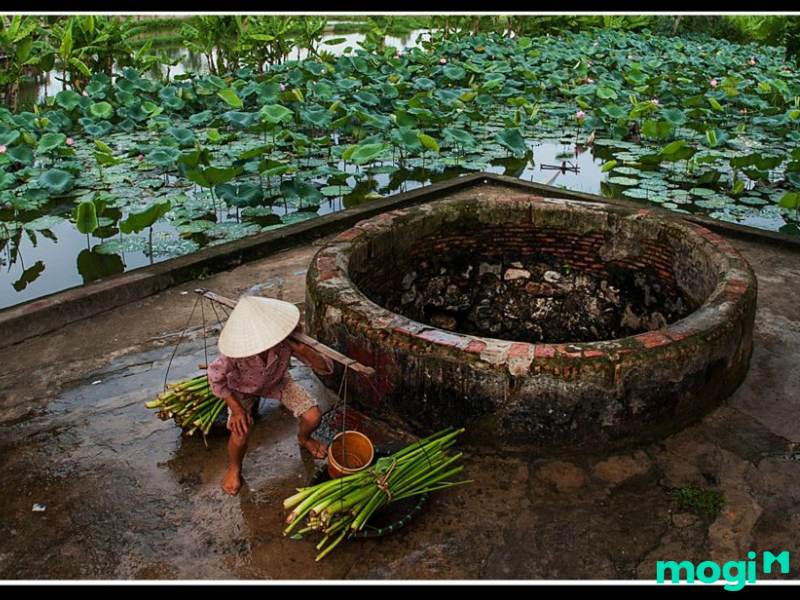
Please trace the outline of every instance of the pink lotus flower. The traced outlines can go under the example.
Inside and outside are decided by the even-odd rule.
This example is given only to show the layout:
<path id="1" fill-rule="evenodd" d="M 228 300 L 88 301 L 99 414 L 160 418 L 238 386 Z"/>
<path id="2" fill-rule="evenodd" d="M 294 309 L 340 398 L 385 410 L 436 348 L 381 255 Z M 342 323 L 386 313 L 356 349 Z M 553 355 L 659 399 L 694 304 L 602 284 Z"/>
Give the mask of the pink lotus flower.
<path id="1" fill-rule="evenodd" d="M 712 78 L 709 83 L 712 88 L 716 88 L 718 86 L 718 82 L 716 78 Z"/>
<path id="2" fill-rule="evenodd" d="M 399 50 L 395 52 L 395 58 L 400 58 L 401 56 L 401 54 Z"/>
<path id="3" fill-rule="evenodd" d="M 595 83 L 593 82 L 595 81 L 591 78 L 587 77 L 586 79 L 586 83 L 589 84 Z"/>
<path id="4" fill-rule="evenodd" d="M 285 91 L 286 89 L 286 88 L 285 84 L 281 83 L 279 83 L 281 92 Z"/>
<path id="5" fill-rule="evenodd" d="M 442 66 L 443 65 L 447 63 L 447 59 L 445 58 L 441 58 L 439 62 Z"/>
<path id="6" fill-rule="evenodd" d="M 756 65 L 756 60 L 755 56 L 751 56 L 750 61 L 749 59 L 749 64 L 752 65 Z"/>
<path id="7" fill-rule="evenodd" d="M 137 160 L 140 161 L 144 160 L 144 158 L 145 158 L 143 154 L 139 154 L 137 157 Z"/>
<path id="8" fill-rule="evenodd" d="M 657 106 L 659 106 L 660 103 L 658 99 L 656 98 L 652 98 L 651 101 L 651 103 Z"/>
<path id="9" fill-rule="evenodd" d="M 74 144 L 74 139 L 70 137 L 69 136 L 66 140 L 66 145 L 69 146 L 73 146 Z"/>
<path id="10" fill-rule="evenodd" d="M 0 154 L 2 154 L 6 153 L 7 149 L 8 148 L 4 145 L 0 144 Z"/>
<path id="11" fill-rule="evenodd" d="M 85 90 L 82 91 L 82 96 L 87 97 L 89 96 L 88 92 Z"/>
<path id="12" fill-rule="evenodd" d="M 582 110 L 578 110 L 575 115 L 577 120 L 582 120 L 586 117 L 586 113 Z"/>

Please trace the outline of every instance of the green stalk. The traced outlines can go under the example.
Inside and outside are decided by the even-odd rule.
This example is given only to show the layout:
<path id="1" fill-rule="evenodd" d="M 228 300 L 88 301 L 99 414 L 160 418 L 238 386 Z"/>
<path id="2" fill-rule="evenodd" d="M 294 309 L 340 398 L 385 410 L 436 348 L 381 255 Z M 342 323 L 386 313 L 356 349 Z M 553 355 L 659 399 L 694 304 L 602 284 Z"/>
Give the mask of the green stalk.
<path id="1" fill-rule="evenodd" d="M 329 488 L 336 486 L 340 480 L 334 479 L 314 487 L 318 488 L 310 495 L 296 508 L 288 516 L 286 521 L 288 524 L 292 524 L 296 522 L 310 510 L 318 499 L 325 495 Z M 284 532 L 288 533 L 289 529 Z"/>
<path id="2" fill-rule="evenodd" d="M 387 495 L 380 489 L 376 489 L 374 493 L 365 507 L 355 518 L 350 527 L 354 530 L 360 530 L 374 511 L 387 499 Z"/>
<path id="3" fill-rule="evenodd" d="M 224 402 L 220 402 L 212 416 L 209 420 L 204 430 L 204 434 L 208 434 L 211 426 L 216 419 L 225 404 Z"/>
<path id="4" fill-rule="evenodd" d="M 409 486 L 408 488 L 399 491 L 400 494 L 407 492 L 411 490 L 420 489 L 424 486 L 427 486 L 440 481 L 458 473 L 463 470 L 463 466 L 459 466 L 450 470 L 431 479 L 426 477 L 424 481 L 418 482 L 413 486 Z"/>
<path id="5" fill-rule="evenodd" d="M 293 507 L 304 499 L 310 494 L 314 493 L 315 487 L 307 487 L 305 488 L 297 488 L 298 493 L 288 498 L 283 501 L 283 505 L 284 509 L 288 509 Z"/>
<path id="6" fill-rule="evenodd" d="M 453 482 L 449 482 L 422 489 L 416 489 L 397 496 L 393 497 L 393 501 L 398 501 L 413 496 L 458 486 L 475 482 L 472 480 L 462 480 L 464 481 Z"/>
<path id="7" fill-rule="evenodd" d="M 419 451 L 420 446 L 425 446 L 443 435 L 453 431 L 453 427 L 449 427 L 409 445 L 392 455 L 391 458 L 398 460 L 405 457 L 410 454 Z M 463 428 L 454 433 L 456 435 L 465 430 Z"/>
<path id="8" fill-rule="evenodd" d="M 315 561 L 318 562 L 328 554 L 334 548 L 338 545 L 347 533 L 349 531 L 346 529 L 344 529 L 334 542 L 333 542 L 323 551 L 316 557 Z"/>
<path id="9" fill-rule="evenodd" d="M 325 530 L 325 534 L 328 535 L 335 533 L 344 527 L 345 528 L 351 523 L 351 519 L 343 518 L 330 526 Z"/>
<path id="10" fill-rule="evenodd" d="M 344 498 L 334 503 L 326 509 L 326 512 L 331 515 L 348 509 L 365 500 L 371 496 L 374 490 L 374 487 L 367 487 L 361 490 L 357 490 Z"/>
<path id="11" fill-rule="evenodd" d="M 422 468 L 414 469 L 407 475 L 401 479 L 392 482 L 392 489 L 400 489 L 409 483 L 409 482 L 417 480 L 420 476 L 427 476 L 439 471 L 448 465 L 462 457 L 464 453 L 459 453 L 448 458 L 442 457 L 438 460 L 428 469 Z M 427 464 L 419 466 L 422 467 L 427 466 Z"/>

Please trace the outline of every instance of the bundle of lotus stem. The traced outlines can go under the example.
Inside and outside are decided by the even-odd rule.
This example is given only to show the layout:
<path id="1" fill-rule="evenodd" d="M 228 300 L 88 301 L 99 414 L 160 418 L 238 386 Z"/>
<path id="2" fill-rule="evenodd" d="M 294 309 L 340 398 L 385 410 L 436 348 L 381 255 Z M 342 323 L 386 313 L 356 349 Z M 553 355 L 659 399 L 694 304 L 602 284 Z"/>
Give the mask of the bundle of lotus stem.
<path id="1" fill-rule="evenodd" d="M 364 528 L 371 516 L 387 504 L 418 495 L 472 482 L 450 480 L 464 468 L 454 464 L 462 457 L 462 453 L 451 454 L 447 452 L 463 429 L 448 428 L 408 446 L 392 455 L 378 460 L 374 466 L 363 471 L 308 487 L 297 489 L 297 493 L 284 501 L 284 508 L 292 510 L 286 519 L 285 536 L 297 530 L 293 537 L 312 532 L 319 532 L 324 536 L 315 548 L 320 551 L 315 560 L 320 561 L 345 538 Z"/>
<path id="2" fill-rule="evenodd" d="M 172 419 L 191 436 L 199 429 L 206 436 L 216 419 L 225 406 L 225 402 L 213 394 L 209 385 L 207 375 L 202 375 L 191 379 L 170 385 L 154 400 L 145 404 L 146 408 L 159 410 L 158 416 L 163 420 Z"/>

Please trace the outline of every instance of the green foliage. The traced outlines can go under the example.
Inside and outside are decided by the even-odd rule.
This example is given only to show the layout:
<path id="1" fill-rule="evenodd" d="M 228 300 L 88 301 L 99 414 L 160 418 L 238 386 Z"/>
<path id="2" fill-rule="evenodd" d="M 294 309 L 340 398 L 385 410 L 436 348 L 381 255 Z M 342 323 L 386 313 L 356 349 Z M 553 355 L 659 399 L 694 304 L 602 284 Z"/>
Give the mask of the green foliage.
<path id="1" fill-rule="evenodd" d="M 90 200 L 84 200 L 78 204 L 75 209 L 74 216 L 76 227 L 81 234 L 91 234 L 97 229 L 98 225 L 97 211 L 94 203 Z"/>
<path id="2" fill-rule="evenodd" d="M 40 186 L 55 196 L 63 195 L 72 189 L 74 185 L 74 176 L 66 171 L 59 169 L 49 169 L 40 175 L 38 182 Z"/>
<path id="3" fill-rule="evenodd" d="M 45 57 L 47 45 L 67 88 L 30 111 L 0 110 L 0 191 L 15 220 L 19 211 L 52 211 L 55 215 L 23 214 L 22 220 L 58 215 L 57 209 L 44 206 L 50 196 L 106 190 L 115 194 L 119 215 L 96 213 L 98 237 L 111 232 L 139 212 L 141 199 L 174 199 L 169 221 L 180 231 L 213 243 L 312 216 L 323 200 L 342 197 L 341 206 L 352 206 L 406 186 L 462 172 L 503 168 L 508 175 L 531 169 L 531 150 L 541 141 L 565 145 L 557 160 L 573 154 L 572 144 L 593 145 L 603 192 L 728 219 L 794 227 L 800 216 L 791 196 L 800 184 L 800 75 L 784 63 L 782 48 L 735 44 L 697 34 L 672 36 L 670 27 L 687 25 L 689 17 L 562 17 L 527 19 L 520 17 L 436 17 L 442 30 L 396 56 L 385 39 L 404 19 L 376 17 L 360 21 L 370 31 L 362 46 L 332 57 L 319 38 L 320 21 L 267 16 L 184 18 L 180 24 L 197 29 L 196 44 L 210 49 L 217 63 L 210 74 L 188 72 L 168 80 L 128 64 L 157 60 L 141 45 L 107 74 L 100 59 L 105 18 L 73 17 L 35 18 L 20 51 Z M 244 207 L 261 222 L 231 223 L 240 213 L 230 207 Z M 25 230 L 22 221 L 2 228 L 4 239 Z M 550 28 L 589 28 L 547 37 Z M 650 35 L 660 19 L 668 26 L 663 35 Z M 299 48 L 310 58 L 295 62 L 292 48 Z M 272 214 L 271 206 L 283 200 L 284 215 Z M 80 219 L 91 229 L 87 205 Z M 233 44 L 214 53 L 216 43 Z M 7 16 L 3 39 L 10 39 Z"/>
<path id="4" fill-rule="evenodd" d="M 164 215 L 171 209 L 171 202 L 167 199 L 153 202 L 143 209 L 135 212 L 131 212 L 125 220 L 119 222 L 119 230 L 124 233 L 135 233 L 151 227 Z"/>
<path id="5" fill-rule="evenodd" d="M 709 519 L 714 519 L 720 514 L 725 502 L 723 494 L 715 490 L 702 489 L 690 486 L 678 489 L 674 493 L 679 506 L 681 510 L 690 510 Z"/>

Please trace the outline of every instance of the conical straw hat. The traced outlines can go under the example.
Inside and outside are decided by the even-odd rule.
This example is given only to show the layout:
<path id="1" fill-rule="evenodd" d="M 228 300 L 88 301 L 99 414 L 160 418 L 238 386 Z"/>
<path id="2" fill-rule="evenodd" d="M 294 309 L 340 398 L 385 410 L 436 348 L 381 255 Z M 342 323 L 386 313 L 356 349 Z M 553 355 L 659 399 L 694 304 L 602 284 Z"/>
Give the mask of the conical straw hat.
<path id="1" fill-rule="evenodd" d="M 258 354 L 282 342 L 295 328 L 299 322 L 300 312 L 296 306 L 288 302 L 275 299 L 251 296 L 242 297 L 230 315 L 219 337 L 218 346 L 221 353 L 230 358 L 240 358 Z"/>

